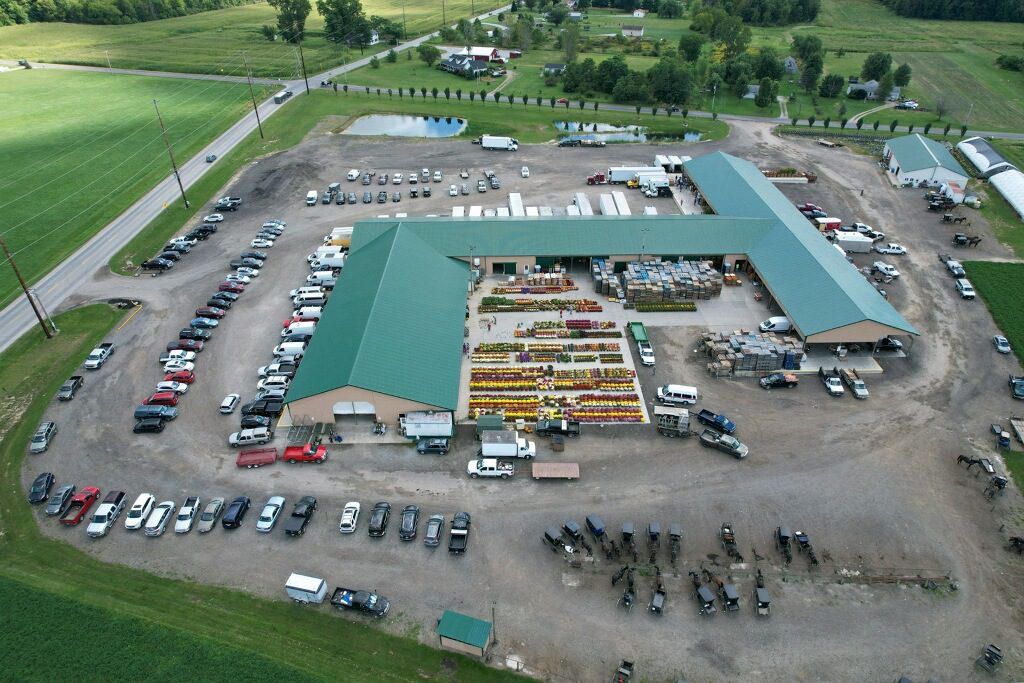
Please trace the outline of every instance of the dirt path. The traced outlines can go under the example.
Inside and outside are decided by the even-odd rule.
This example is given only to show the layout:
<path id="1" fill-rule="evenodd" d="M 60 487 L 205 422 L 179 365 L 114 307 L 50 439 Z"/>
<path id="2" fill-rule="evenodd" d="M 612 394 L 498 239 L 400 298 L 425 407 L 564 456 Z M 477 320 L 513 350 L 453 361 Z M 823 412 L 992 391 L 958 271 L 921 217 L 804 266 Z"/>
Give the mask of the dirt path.
<path id="1" fill-rule="evenodd" d="M 518 73 L 515 71 L 510 71 L 506 74 L 506 78 L 498 86 L 488 93 L 488 97 L 489 96 L 493 98 L 494 93 L 500 92 L 518 76 Z"/>
<path id="2" fill-rule="evenodd" d="M 887 103 L 859 113 L 852 116 L 848 123 L 851 124 L 856 124 L 857 121 L 866 116 L 895 106 L 895 103 L 887 102 Z"/>

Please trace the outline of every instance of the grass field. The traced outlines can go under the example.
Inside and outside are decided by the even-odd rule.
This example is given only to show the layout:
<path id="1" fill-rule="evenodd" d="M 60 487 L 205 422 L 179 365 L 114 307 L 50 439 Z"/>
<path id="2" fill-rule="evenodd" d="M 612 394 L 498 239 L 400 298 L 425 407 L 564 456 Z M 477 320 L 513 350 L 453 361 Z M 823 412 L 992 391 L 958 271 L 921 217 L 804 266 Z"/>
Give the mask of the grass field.
<path id="1" fill-rule="evenodd" d="M 186 72 L 244 75 L 240 53 L 244 50 L 255 75 L 290 79 L 301 75 L 298 52 L 293 44 L 267 41 L 259 31 L 263 25 L 276 26 L 275 10 L 264 2 L 151 22 L 118 26 L 43 23 L 0 27 L 0 58 L 107 66 L 108 62 L 116 67 Z M 359 55 L 359 51 L 340 48 L 324 38 L 324 23 L 313 2 L 313 11 L 307 22 L 303 50 L 308 73 L 318 73 Z M 442 27 L 441 1 L 429 0 L 421 3 L 408 3 L 404 10 L 408 36 L 414 37 Z M 450 24 L 474 11 L 479 14 L 502 5 L 502 0 L 444 0 L 444 15 Z M 362 5 L 367 16 L 379 15 L 402 23 L 403 3 L 386 0 L 365 0 Z M 384 44 L 366 49 L 368 55 L 386 48 Z"/>
<path id="2" fill-rule="evenodd" d="M 46 342 L 35 331 L 23 337 L 0 356 L 0 384 L 5 391 L 0 428 L 0 588 L 0 662 L 5 680 L 40 681 L 66 680 L 74 671 L 95 680 L 212 681 L 342 681 L 359 683 L 443 681 L 457 680 L 463 683 L 524 680 L 514 675 L 449 652 L 442 652 L 408 639 L 389 635 L 367 625 L 332 616 L 327 608 L 298 606 L 286 600 L 265 600 L 238 591 L 162 578 L 120 565 L 104 563 L 67 545 L 41 536 L 19 479 L 27 443 L 54 392 L 87 353 L 124 315 L 103 304 L 73 310 L 55 318 L 61 334 Z M 60 482 L 59 464 L 54 470 Z"/>
<path id="3" fill-rule="evenodd" d="M 465 95 L 460 103 L 453 94 L 449 102 L 441 94 L 436 101 L 429 95 L 424 99 L 418 95 L 414 98 L 351 92 L 347 94 L 315 90 L 311 95 L 297 98 L 289 106 L 287 116 L 277 115 L 264 122 L 266 142 L 254 133 L 232 152 L 225 156 L 212 171 L 189 190 L 190 199 L 198 206 L 216 195 L 237 169 L 252 159 L 294 146 L 325 117 L 339 117 L 333 128 L 340 130 L 353 117 L 365 114 L 390 112 L 411 114 L 456 116 L 466 118 L 469 124 L 461 139 L 466 140 L 484 133 L 514 135 L 525 143 L 551 140 L 557 137 L 553 122 L 584 117 L 589 122 L 641 124 L 656 132 L 680 135 L 684 132 L 702 132 L 705 140 L 725 137 L 729 129 L 724 122 L 690 118 L 685 123 L 681 116 L 666 117 L 664 113 L 652 118 L 647 110 L 640 116 L 618 112 L 595 111 L 589 106 L 584 116 L 575 105 L 567 110 L 561 104 L 553 109 L 546 103 L 539 108 L 533 101 L 526 107 L 518 99 L 511 108 L 503 99 L 499 105 L 489 98 L 486 104 L 468 102 Z M 149 256 L 194 216 L 195 212 L 176 204 L 164 210 L 158 219 L 111 259 L 110 266 L 116 272 L 127 273 L 125 261 L 137 263 Z"/>
<path id="4" fill-rule="evenodd" d="M 153 103 L 156 98 L 179 164 L 240 118 L 250 104 L 248 86 L 240 84 L 45 70 L 21 70 L 0 74 L 0 206 L 5 220 L 0 231 L 15 256 L 23 276 L 30 282 L 37 280 L 171 172 Z M 17 284 L 10 267 L 0 268 L 0 305 L 6 305 L 15 295 Z"/>
<path id="5" fill-rule="evenodd" d="M 1018 360 L 1024 362 L 1024 263 L 967 261 L 963 263 L 967 276 L 987 306 L 996 324 L 1009 341 Z"/>
<path id="6" fill-rule="evenodd" d="M 682 33 L 689 32 L 690 19 L 686 17 L 674 19 L 666 19 L 660 18 L 654 13 L 649 13 L 643 18 L 634 18 L 631 13 L 626 13 L 616 10 L 609 11 L 591 8 L 581 23 L 581 36 L 589 38 L 605 34 L 616 34 L 620 32 L 622 25 L 636 25 L 643 26 L 645 30 L 643 38 L 647 40 L 667 40 L 671 48 L 676 46 Z"/>
<path id="7" fill-rule="evenodd" d="M 913 69 L 912 82 L 904 94 L 918 99 L 924 107 L 932 109 L 940 96 L 949 104 L 949 114 L 944 118 L 957 128 L 966 119 L 971 128 L 982 130 L 1024 130 L 1024 74 L 995 68 L 994 61 L 999 53 L 1019 54 L 1024 40 L 1024 24 L 987 22 L 965 22 L 910 19 L 896 15 L 874 0 L 823 0 L 821 13 L 814 24 L 776 28 L 753 28 L 753 44 L 774 46 L 782 54 L 788 54 L 791 37 L 797 33 L 818 35 L 828 51 L 825 62 L 826 71 L 848 75 L 857 74 L 867 53 L 875 51 L 892 52 L 895 65 L 906 61 Z M 833 52 L 840 47 L 846 51 L 841 58 Z"/>

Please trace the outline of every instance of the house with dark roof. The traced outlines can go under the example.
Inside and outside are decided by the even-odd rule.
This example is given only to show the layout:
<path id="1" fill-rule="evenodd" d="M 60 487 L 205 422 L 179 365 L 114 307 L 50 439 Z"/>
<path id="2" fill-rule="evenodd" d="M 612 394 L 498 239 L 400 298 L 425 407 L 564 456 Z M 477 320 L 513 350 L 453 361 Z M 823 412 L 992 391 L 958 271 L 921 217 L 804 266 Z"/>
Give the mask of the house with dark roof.
<path id="1" fill-rule="evenodd" d="M 564 72 L 566 68 L 566 64 L 554 63 L 548 63 L 543 66 L 543 73 L 545 76 L 552 75 L 560 75 Z"/>
<path id="2" fill-rule="evenodd" d="M 748 272 L 761 283 L 769 306 L 790 318 L 795 331 L 807 344 L 872 343 L 888 335 L 919 334 L 753 164 L 719 151 L 685 162 L 684 169 L 714 215 L 416 218 L 368 219 L 355 224 L 349 257 L 284 401 L 292 424 L 315 422 L 332 423 L 347 416 L 394 423 L 400 414 L 422 410 L 454 411 L 459 404 L 466 301 L 471 265 L 487 275 L 533 272 L 536 266 L 558 259 L 628 262 L 652 257 L 689 254 L 713 261 L 729 272 Z"/>
<path id="3" fill-rule="evenodd" d="M 626 37 L 631 37 L 642 38 L 644 34 L 644 27 L 640 25 L 621 25 L 621 34 Z"/>
<path id="4" fill-rule="evenodd" d="M 846 91 L 847 95 L 859 91 L 864 91 L 866 95 L 865 99 L 872 100 L 876 99 L 881 95 L 877 91 L 880 83 L 876 80 L 872 79 L 863 83 L 853 83 L 849 84 Z M 895 85 L 890 92 L 887 99 L 893 101 L 898 100 L 901 94 L 901 88 Z"/>
<path id="5" fill-rule="evenodd" d="M 783 60 L 784 71 L 789 74 L 793 74 L 797 73 L 798 69 L 798 65 L 795 58 L 791 56 L 786 56 Z"/>
<path id="6" fill-rule="evenodd" d="M 451 54 L 438 65 L 438 68 L 463 77 L 469 79 L 475 79 L 482 75 L 487 73 L 489 64 L 485 61 L 474 59 L 467 55 Z"/>

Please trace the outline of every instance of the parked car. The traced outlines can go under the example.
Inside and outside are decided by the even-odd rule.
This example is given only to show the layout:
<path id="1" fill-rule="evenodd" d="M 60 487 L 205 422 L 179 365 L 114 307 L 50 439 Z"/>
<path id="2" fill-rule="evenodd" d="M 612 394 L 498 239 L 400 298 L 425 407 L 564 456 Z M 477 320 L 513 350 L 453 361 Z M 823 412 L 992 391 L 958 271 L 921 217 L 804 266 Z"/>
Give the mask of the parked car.
<path id="1" fill-rule="evenodd" d="M 271 430 L 264 428 L 257 428 L 253 429 L 247 429 L 232 433 L 229 437 L 229 446 L 236 448 L 254 445 L 262 445 L 268 443 L 273 437 Z"/>
<path id="2" fill-rule="evenodd" d="M 71 377 L 66 381 L 62 385 L 58 391 L 57 398 L 60 401 L 66 401 L 73 400 L 77 392 L 84 384 L 84 377 L 77 375 Z"/>
<path id="3" fill-rule="evenodd" d="M 190 371 L 181 371 L 179 372 L 172 372 L 164 376 L 164 381 L 181 382 L 179 383 L 190 384 L 194 382 L 195 378 L 194 372 Z"/>
<path id="4" fill-rule="evenodd" d="M 189 385 L 184 383 L 177 382 L 172 380 L 173 381 L 160 381 L 156 386 L 156 390 L 158 393 L 165 392 L 171 392 L 177 394 L 183 394 L 188 391 Z"/>
<path id="5" fill-rule="evenodd" d="M 127 530 L 136 530 L 142 528 L 145 524 L 155 504 L 155 498 L 152 494 L 146 493 L 142 493 L 136 499 L 129 511 L 124 525 Z"/>
<path id="6" fill-rule="evenodd" d="M 146 270 L 168 270 L 173 267 L 174 263 L 169 260 L 161 258 L 154 258 L 143 262 L 140 266 L 141 269 Z"/>
<path id="7" fill-rule="evenodd" d="M 160 391 L 154 393 L 142 401 L 142 405 L 167 406 L 176 406 L 178 402 L 178 397 L 176 393 L 168 391 Z"/>
<path id="8" fill-rule="evenodd" d="M 401 196 L 402 196 L 400 191 L 395 191 L 392 195 L 392 201 L 395 202 L 400 202 L 401 200 Z"/>
<path id="9" fill-rule="evenodd" d="M 895 243 L 886 243 L 888 244 L 874 246 L 873 248 L 877 253 L 891 255 L 906 255 L 907 251 L 906 248 L 899 244 Z"/>
<path id="10" fill-rule="evenodd" d="M 1011 353 L 1011 347 L 1006 337 L 1001 335 L 995 335 L 992 339 L 995 348 L 999 353 L 1006 354 Z"/>
<path id="11" fill-rule="evenodd" d="M 339 530 L 342 533 L 353 533 L 356 529 L 361 506 L 359 502 L 350 502 L 345 505 L 340 521 Z"/>
<path id="12" fill-rule="evenodd" d="M 449 191 L 448 193 L 450 197 L 454 197 L 458 196 L 459 192 L 457 185 L 453 184 L 449 186 Z"/>
<path id="13" fill-rule="evenodd" d="M 243 293 L 245 288 L 243 284 L 229 281 L 223 281 L 218 286 L 218 291 L 234 293 Z"/>
<path id="14" fill-rule="evenodd" d="M 386 173 L 382 173 L 378 178 L 378 185 L 386 185 L 388 181 L 388 174 Z"/>
<path id="15" fill-rule="evenodd" d="M 44 421 L 39 426 L 33 436 L 30 443 L 30 453 L 37 454 L 47 451 L 58 430 L 56 423 L 51 421 Z"/>
<path id="16" fill-rule="evenodd" d="M 392 182 L 395 185 L 400 185 L 402 182 L 404 177 L 402 173 L 396 173 L 393 175 Z"/>
<path id="17" fill-rule="evenodd" d="M 438 183 L 442 182 L 442 170 L 434 170 L 432 178 L 434 183 Z"/>
<path id="18" fill-rule="evenodd" d="M 399 535 L 401 540 L 406 541 L 410 541 L 416 538 L 418 531 L 418 523 L 420 508 L 415 505 L 408 505 L 403 509 Z"/>
<path id="19" fill-rule="evenodd" d="M 258 250 L 251 250 L 247 251 L 241 252 L 240 257 L 242 259 L 255 259 L 261 262 L 266 262 L 268 259 L 268 255 L 266 252 Z"/>
<path id="20" fill-rule="evenodd" d="M 388 523 L 391 509 L 391 505 L 386 502 L 377 502 L 372 510 L 368 525 L 368 535 L 372 537 L 383 537 L 386 533 Z"/>
<path id="21" fill-rule="evenodd" d="M 232 414 L 240 401 L 240 395 L 236 393 L 230 393 L 222 401 L 218 410 L 223 414 Z"/>
<path id="22" fill-rule="evenodd" d="M 240 422 L 240 429 L 247 429 L 263 427 L 270 427 L 272 423 L 272 418 L 268 416 L 252 414 L 243 416 Z"/>
<path id="23" fill-rule="evenodd" d="M 431 454 L 446 455 L 450 449 L 450 439 L 446 438 L 422 438 L 417 441 L 417 452 L 420 454 Z"/>
<path id="24" fill-rule="evenodd" d="M 527 178 L 530 176 L 530 172 L 528 167 L 524 165 L 521 169 L 521 177 L 523 178 Z"/>
<path id="25" fill-rule="evenodd" d="M 477 184 L 477 191 L 480 193 L 485 193 L 487 190 L 487 186 L 485 181 L 483 180 L 479 180 Z"/>
<path id="26" fill-rule="evenodd" d="M 894 278 L 898 278 L 900 275 L 899 271 L 894 267 L 881 261 L 877 261 L 873 263 L 873 269 L 883 275 Z"/>
<path id="27" fill-rule="evenodd" d="M 255 528 L 259 532 L 266 533 L 272 531 L 278 520 L 281 512 L 286 502 L 284 497 L 278 496 L 274 496 L 268 499 L 261 512 Z"/>
<path id="28" fill-rule="evenodd" d="M 285 522 L 285 534 L 291 536 L 295 536 L 304 534 L 305 529 L 318 506 L 316 498 L 312 496 L 304 496 L 294 505 L 292 513 Z"/>
<path id="29" fill-rule="evenodd" d="M 424 544 L 429 547 L 436 547 L 440 545 L 443 535 L 445 519 L 444 515 L 436 514 L 429 517 L 426 527 L 424 538 Z"/>
<path id="30" fill-rule="evenodd" d="M 133 433 L 139 434 L 144 433 L 161 433 L 165 427 L 165 419 L 157 417 L 148 417 L 137 420 L 133 428 Z"/>
<path id="31" fill-rule="evenodd" d="M 150 514 L 145 523 L 144 532 L 146 536 L 153 537 L 161 536 L 165 532 L 168 525 L 176 510 L 176 504 L 172 501 L 165 501 L 157 505 Z"/>
<path id="32" fill-rule="evenodd" d="M 956 280 L 955 285 L 955 289 L 963 299 L 969 299 L 973 300 L 975 297 L 975 291 L 971 283 L 967 279 L 961 278 Z"/>
<path id="33" fill-rule="evenodd" d="M 223 515 L 221 522 L 224 529 L 235 529 L 242 525 L 245 515 L 251 504 L 251 500 L 245 496 L 239 496 L 232 501 Z"/>
<path id="34" fill-rule="evenodd" d="M 76 493 L 76 487 L 72 484 L 65 484 L 49 497 L 48 503 L 44 513 L 49 516 L 61 516 L 66 511 L 71 499 Z"/>
<path id="35" fill-rule="evenodd" d="M 200 516 L 196 525 L 196 529 L 198 533 L 207 533 L 215 527 L 217 519 L 222 511 L 224 506 L 224 499 L 220 497 L 215 497 L 209 501 Z"/>
<path id="36" fill-rule="evenodd" d="M 124 491 L 110 491 L 99 506 L 88 524 L 86 531 L 87 535 L 93 538 L 99 538 L 105 536 L 116 521 L 124 507 L 126 497 Z"/>
<path id="37" fill-rule="evenodd" d="M 179 340 L 194 341 L 207 341 L 212 337 L 212 333 L 207 330 L 188 327 L 180 330 L 178 334 Z"/>
<path id="38" fill-rule="evenodd" d="M 217 320 L 223 318 L 226 314 L 226 309 L 214 306 L 206 306 L 195 309 L 195 313 L 197 319 L 201 318 Z M 195 327 L 194 323 L 192 326 Z"/>
<path id="39" fill-rule="evenodd" d="M 233 303 L 232 300 L 223 299 L 212 297 L 207 300 L 206 305 L 209 307 L 215 307 L 226 311 L 230 309 Z"/>
<path id="40" fill-rule="evenodd" d="M 54 474 L 45 472 L 38 475 L 34 480 L 30 488 L 27 501 L 31 504 L 39 504 L 47 501 L 50 496 L 50 491 L 55 481 Z"/>
<path id="41" fill-rule="evenodd" d="M 191 530 L 196 518 L 199 513 L 199 509 L 201 502 L 199 496 L 189 496 L 183 503 L 176 517 L 174 529 L 175 533 L 187 533 Z"/>
<path id="42" fill-rule="evenodd" d="M 247 276 L 235 272 L 227 274 L 224 278 L 225 282 L 235 283 L 239 283 L 243 285 L 250 284 L 251 278 Z"/>
<path id="43" fill-rule="evenodd" d="M 373 200 L 373 196 L 371 192 L 365 191 L 362 196 L 362 203 L 371 203 Z"/>
<path id="44" fill-rule="evenodd" d="M 250 246 L 254 248 L 272 248 L 274 245 L 274 241 L 270 239 L 266 238 L 256 238 L 251 241 Z"/>
<path id="45" fill-rule="evenodd" d="M 178 252 L 170 250 L 164 251 L 157 255 L 154 259 L 161 259 L 169 261 L 173 263 L 179 261 L 182 255 Z M 205 239 L 205 235 L 204 237 L 201 239 Z"/>
<path id="46" fill-rule="evenodd" d="M 239 297 L 239 293 L 226 290 L 215 292 L 211 297 L 213 299 L 230 303 L 237 301 Z M 226 308 L 227 306 L 221 306 Z"/>
<path id="47" fill-rule="evenodd" d="M 168 343 L 166 347 L 168 351 L 177 350 L 189 350 L 197 352 L 201 352 L 204 348 L 204 344 L 202 340 L 194 339 L 179 338 L 178 340 Z"/>
<path id="48" fill-rule="evenodd" d="M 206 317 L 196 317 L 191 320 L 189 324 L 190 328 L 205 329 L 211 329 L 216 328 L 220 325 L 217 319 Z"/>
<path id="49" fill-rule="evenodd" d="M 387 199 L 388 196 L 386 191 L 380 191 L 377 196 L 377 203 L 386 203 Z"/>
<path id="50" fill-rule="evenodd" d="M 219 213 L 214 213 L 208 215 L 203 218 L 203 222 L 210 223 L 215 223 L 220 222 L 224 220 L 224 216 Z"/>
<path id="51" fill-rule="evenodd" d="M 461 195 L 469 195 L 470 193 L 469 186 L 467 183 L 463 183 L 462 185 L 461 183 Z"/>
<path id="52" fill-rule="evenodd" d="M 188 372 L 192 372 L 194 369 L 194 363 L 189 361 L 177 360 L 171 360 L 164 364 L 163 369 L 164 373 Z"/>

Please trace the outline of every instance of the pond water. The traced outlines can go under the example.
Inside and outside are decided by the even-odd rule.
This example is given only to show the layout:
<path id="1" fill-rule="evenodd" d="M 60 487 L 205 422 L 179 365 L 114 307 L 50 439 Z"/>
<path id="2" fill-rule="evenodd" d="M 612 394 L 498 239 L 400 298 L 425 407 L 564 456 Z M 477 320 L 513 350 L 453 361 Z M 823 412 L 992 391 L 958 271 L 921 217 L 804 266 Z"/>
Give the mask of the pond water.
<path id="1" fill-rule="evenodd" d="M 556 129 L 570 134 L 560 136 L 560 140 L 599 140 L 610 142 L 684 141 L 689 142 L 696 142 L 701 140 L 703 134 L 696 132 L 685 132 L 679 135 L 660 133 L 648 133 L 645 127 L 636 125 L 618 126 L 602 123 L 590 123 L 561 121 L 555 123 Z"/>
<path id="2" fill-rule="evenodd" d="M 377 115 L 361 116 L 341 133 L 345 135 L 372 135 L 439 138 L 459 135 L 466 127 L 467 121 L 461 118 L 437 116 Z"/>

